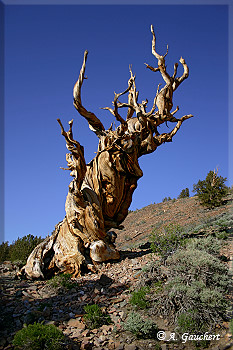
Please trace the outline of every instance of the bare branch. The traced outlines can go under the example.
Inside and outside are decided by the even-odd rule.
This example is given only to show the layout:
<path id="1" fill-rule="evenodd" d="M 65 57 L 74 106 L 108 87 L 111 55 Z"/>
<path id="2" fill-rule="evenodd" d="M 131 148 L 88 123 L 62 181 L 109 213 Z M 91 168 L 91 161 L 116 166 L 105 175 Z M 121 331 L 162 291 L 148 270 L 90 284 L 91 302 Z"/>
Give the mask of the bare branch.
<path id="1" fill-rule="evenodd" d="M 167 57 L 168 51 L 168 44 L 167 46 L 167 50 L 164 56 L 160 55 L 156 52 L 155 43 L 156 45 L 156 39 L 153 27 L 153 25 L 151 25 L 151 30 L 153 38 L 152 39 L 152 53 L 156 58 L 158 61 L 158 66 L 159 67 L 155 68 L 147 64 L 146 63 L 146 67 L 155 72 L 160 71 L 161 74 L 166 84 L 172 84 L 173 82 L 172 78 L 170 76 L 166 71 L 165 60 L 166 55 Z"/>
<path id="2" fill-rule="evenodd" d="M 174 66 L 174 72 L 172 78 L 175 79 L 177 73 L 178 63 L 175 63 Z"/>
<path id="3" fill-rule="evenodd" d="M 158 61 L 158 65 L 159 67 L 161 66 L 165 68 L 165 59 L 164 59 L 168 53 L 168 44 L 167 46 L 167 50 L 164 56 L 160 55 L 156 52 L 155 46 L 156 42 L 156 39 L 154 31 L 153 25 L 151 25 L 151 32 L 153 36 L 152 43 L 152 54 L 155 56 Z"/>
<path id="4" fill-rule="evenodd" d="M 122 92 L 117 94 L 117 93 L 114 92 L 115 95 L 113 103 L 114 109 L 113 109 L 109 107 L 105 107 L 100 109 L 109 110 L 111 114 L 115 116 L 116 120 L 118 121 L 122 124 L 126 125 L 127 123 L 120 115 L 118 112 L 119 105 L 121 107 L 122 104 L 118 102 L 118 98 L 123 95 L 130 91 L 133 85 L 133 78 L 134 78 L 131 73 L 131 77 L 128 82 L 128 88 Z M 127 107 L 129 107 L 128 105 Z"/>
<path id="5" fill-rule="evenodd" d="M 114 110 L 114 115 L 115 115 L 117 120 L 123 124 L 127 124 L 127 122 L 119 115 L 118 110 L 118 98 L 123 95 L 130 91 L 134 83 L 134 78 L 131 73 L 131 77 L 128 82 L 128 88 L 124 91 L 121 93 L 115 94 L 114 101 L 113 100 Z"/>
<path id="6" fill-rule="evenodd" d="M 135 85 L 135 75 L 134 77 L 132 71 L 132 67 L 130 64 L 129 68 L 131 76 L 130 79 L 133 83 L 129 91 L 128 98 L 128 109 L 127 113 L 126 120 L 129 120 L 133 115 L 135 111 L 134 104 L 134 100 L 136 99 L 137 102 L 138 96 L 138 92 L 134 91 Z M 134 96 L 134 94 L 136 94 L 135 98 Z M 121 105 L 122 107 L 122 104 Z"/>
<path id="7" fill-rule="evenodd" d="M 73 90 L 74 104 L 75 107 L 82 116 L 88 121 L 90 129 L 94 131 L 97 135 L 98 136 L 100 136 L 105 129 L 103 125 L 99 119 L 97 118 L 95 114 L 86 110 L 82 104 L 81 99 L 81 88 L 83 83 L 85 71 L 86 63 L 88 53 L 87 49 L 84 54 L 84 58 L 81 70 L 80 71 L 79 77 L 75 85 Z"/>
<path id="8" fill-rule="evenodd" d="M 153 114 L 156 108 L 156 103 L 159 92 L 159 89 L 161 85 L 161 83 L 159 84 L 158 85 L 155 98 L 154 97 L 153 105 L 151 111 L 146 114 L 146 117 L 148 117 Z"/>
<path id="9" fill-rule="evenodd" d="M 173 130 L 169 133 L 164 133 L 156 137 L 155 137 L 158 143 L 161 144 L 165 142 L 172 142 L 172 139 L 173 137 L 177 132 L 180 128 L 184 120 L 186 120 L 194 116 L 190 114 L 191 115 L 186 115 L 179 119 L 176 125 Z"/>
<path id="10" fill-rule="evenodd" d="M 129 67 L 129 68 L 131 76 L 131 78 L 130 78 L 133 82 L 131 91 L 132 95 L 132 97 L 133 107 L 136 108 L 138 107 L 137 100 L 138 98 L 138 94 L 136 90 L 135 77 L 136 76 L 133 76 L 132 70 L 132 66 Z"/>
<path id="11" fill-rule="evenodd" d="M 83 149 L 79 142 L 73 139 L 72 127 L 73 123 L 73 119 L 70 121 L 69 122 L 70 128 L 68 132 L 65 132 L 65 131 L 60 119 L 58 118 L 57 120 L 61 128 L 61 133 L 65 138 L 67 145 L 68 150 L 70 150 L 73 155 L 77 155 L 76 154 L 79 156 L 80 149 Z"/>
<path id="12" fill-rule="evenodd" d="M 173 116 L 178 110 L 179 112 L 179 106 L 177 106 L 175 110 L 172 112 L 171 113 Z"/>
<path id="13" fill-rule="evenodd" d="M 79 142 L 73 139 L 73 135 L 72 130 L 73 121 L 72 119 L 69 123 L 70 127 L 68 132 L 65 132 L 65 131 L 60 119 L 58 118 L 57 120 L 61 128 L 61 134 L 65 137 L 67 150 L 68 149 L 71 153 L 66 153 L 66 157 L 68 168 L 68 169 L 63 168 L 61 169 L 67 170 L 71 170 L 71 171 L 70 175 L 76 178 L 77 186 L 79 190 L 81 187 L 81 183 L 85 175 L 86 171 L 86 164 L 84 156 L 84 150 L 83 146 L 81 146 Z"/>
<path id="14" fill-rule="evenodd" d="M 214 187 L 216 183 L 217 179 L 217 176 L 219 169 L 220 168 L 216 167 L 216 171 L 214 168 L 213 176 L 211 184 L 211 187 Z"/>
<path id="15" fill-rule="evenodd" d="M 176 78 L 174 82 L 172 87 L 174 92 L 178 87 L 184 80 L 188 78 L 189 74 L 189 69 L 184 59 L 181 57 L 179 61 L 183 66 L 184 71 L 182 76 L 178 78 Z"/>
<path id="16" fill-rule="evenodd" d="M 151 71 L 156 72 L 160 70 L 157 66 L 157 68 L 155 68 L 146 63 L 143 63 L 147 66 L 145 67 L 151 70 Z"/>

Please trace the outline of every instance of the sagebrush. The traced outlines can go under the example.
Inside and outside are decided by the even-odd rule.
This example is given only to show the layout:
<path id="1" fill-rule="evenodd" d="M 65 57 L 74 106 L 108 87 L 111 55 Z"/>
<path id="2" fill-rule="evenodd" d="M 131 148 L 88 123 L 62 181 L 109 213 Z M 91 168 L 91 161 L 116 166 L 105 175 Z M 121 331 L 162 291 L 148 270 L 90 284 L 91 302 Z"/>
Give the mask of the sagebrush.
<path id="1" fill-rule="evenodd" d="M 128 316 L 126 320 L 123 325 L 123 328 L 128 331 L 132 332 L 136 337 L 141 338 L 154 338 L 158 329 L 157 325 L 152 321 L 153 320 L 143 318 L 139 313 L 135 312 L 131 312 Z"/>
<path id="2" fill-rule="evenodd" d="M 164 263 L 166 259 L 167 259 L 169 255 L 173 254 L 178 248 L 179 247 L 185 244 L 185 234 L 184 230 L 180 225 L 171 223 L 171 224 L 165 226 L 159 229 L 157 229 L 153 230 L 152 235 L 151 242 L 152 240 L 151 247 L 152 251 L 160 255 Z"/>

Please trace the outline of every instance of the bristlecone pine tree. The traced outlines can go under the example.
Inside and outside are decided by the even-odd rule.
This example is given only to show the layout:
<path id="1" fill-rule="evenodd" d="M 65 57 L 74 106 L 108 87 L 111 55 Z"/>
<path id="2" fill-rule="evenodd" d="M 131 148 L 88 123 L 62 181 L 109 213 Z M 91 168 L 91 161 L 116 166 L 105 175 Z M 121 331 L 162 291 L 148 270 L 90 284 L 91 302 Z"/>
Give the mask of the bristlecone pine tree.
<path id="1" fill-rule="evenodd" d="M 138 158 L 146 154 L 152 153 L 161 145 L 166 142 L 170 142 L 185 120 L 191 118 L 191 114 L 178 118 L 174 117 L 179 107 L 172 111 L 173 103 L 173 93 L 184 80 L 188 78 L 189 70 L 185 60 L 181 57 L 179 61 L 183 67 L 183 74 L 177 78 L 178 63 L 175 62 L 173 75 L 169 75 L 166 69 L 165 60 L 168 50 L 163 56 L 156 53 L 156 39 L 153 27 L 151 25 L 152 39 L 152 52 L 159 66 L 155 68 L 146 63 L 147 68 L 153 72 L 160 72 L 165 83 L 163 87 L 158 86 L 151 110 L 147 111 L 147 100 L 139 102 L 136 87 L 135 77 L 130 66 L 130 77 L 125 91 L 115 94 L 112 107 L 103 108 L 111 113 L 120 124 L 114 130 L 112 125 L 106 130 L 97 116 L 82 105 L 81 96 L 81 88 L 83 83 L 88 52 L 84 52 L 84 58 L 78 79 L 73 89 L 74 105 L 80 115 L 86 119 L 90 128 L 99 138 L 99 144 L 96 157 L 87 165 L 84 158 L 84 150 L 78 141 L 74 140 L 72 131 L 73 119 L 69 123 L 69 130 L 65 132 L 62 122 L 58 119 L 69 152 L 66 156 L 68 168 L 73 179 L 70 184 L 65 206 L 66 214 L 65 219 L 57 225 L 54 233 L 43 242 L 36 247 L 29 257 L 27 263 L 20 273 L 33 278 L 45 278 L 59 271 L 80 275 L 84 268 L 94 269 L 97 263 L 113 259 L 118 259 L 120 255 L 114 245 L 116 234 L 109 230 L 123 228 L 121 224 L 126 217 L 138 179 L 144 175 L 138 164 Z M 176 123 L 174 128 L 170 132 L 159 134 L 157 127 L 166 122 Z M 125 120 L 120 114 L 121 108 L 127 108 L 127 116 Z M 127 103 L 120 102 L 119 98 L 125 94 L 129 95 Z"/>
<path id="2" fill-rule="evenodd" d="M 186 188 L 184 189 L 183 189 L 178 197 L 180 200 L 180 198 L 184 198 L 189 197 L 189 190 L 190 189 Z"/>
<path id="3" fill-rule="evenodd" d="M 222 176 L 218 176 L 218 168 L 217 171 L 210 171 L 207 175 L 205 180 L 199 180 L 198 183 L 193 185 L 193 192 L 196 192 L 199 200 L 200 200 L 201 205 L 205 206 L 209 208 L 213 208 L 222 205 L 224 196 L 228 193 L 228 188 L 225 184 L 227 178 L 223 178 Z"/>

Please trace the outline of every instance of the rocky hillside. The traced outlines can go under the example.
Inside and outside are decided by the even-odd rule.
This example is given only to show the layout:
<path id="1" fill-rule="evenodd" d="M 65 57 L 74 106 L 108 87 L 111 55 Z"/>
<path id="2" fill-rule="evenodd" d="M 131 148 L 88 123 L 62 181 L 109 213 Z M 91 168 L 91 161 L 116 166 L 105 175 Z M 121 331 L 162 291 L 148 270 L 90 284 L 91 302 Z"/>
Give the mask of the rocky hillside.
<path id="1" fill-rule="evenodd" d="M 117 247 L 121 252 L 121 260 L 96 266 L 96 271 L 89 273 L 78 279 L 71 280 L 68 285 L 58 280 L 57 284 L 53 281 L 22 281 L 15 279 L 17 267 L 7 261 L 0 266 L 1 280 L 0 296 L 1 300 L 0 327 L 1 331 L 0 342 L 0 349 L 15 349 L 12 345 L 12 339 L 16 331 L 29 324 L 36 322 L 44 322 L 44 324 L 54 324 L 66 337 L 66 344 L 63 349 L 121 350 L 174 349 L 196 349 L 192 342 L 184 343 L 180 341 L 168 341 L 170 333 L 174 331 L 173 327 L 165 317 L 153 316 L 160 332 L 166 332 L 166 338 L 162 340 L 155 338 L 139 339 L 124 327 L 128 315 L 133 306 L 129 303 L 132 291 L 136 290 L 142 279 L 143 273 L 152 262 L 159 259 L 150 249 L 151 232 L 172 222 L 184 226 L 186 232 L 190 237 L 207 235 L 216 231 L 230 234 L 227 243 L 222 252 L 225 262 L 229 267 L 232 274 L 232 241 L 233 223 L 232 196 L 227 196 L 224 206 L 211 210 L 205 209 L 200 206 L 196 197 L 150 205 L 130 213 L 123 224 L 125 228 L 118 232 Z M 104 312 L 110 316 L 111 323 L 93 329 L 84 322 L 84 306 L 93 303 L 98 304 Z M 211 342 L 209 349 L 221 350 L 233 348 L 231 336 L 229 332 L 229 322 L 223 322 L 214 332 L 221 335 L 220 341 Z M 144 319 L 148 320 L 147 308 L 141 311 Z"/>
<path id="2" fill-rule="evenodd" d="M 200 205 L 196 196 L 188 198 L 184 198 L 155 204 L 151 204 L 141 209 L 129 213 L 126 219 L 123 223 L 124 229 L 120 231 L 117 231 L 118 236 L 117 241 L 117 247 L 120 249 L 133 249 L 142 244 L 150 241 L 152 231 L 169 224 L 174 223 L 186 228 L 187 232 L 192 232 L 193 229 L 198 230 L 208 226 L 211 222 L 212 219 L 220 218 L 220 219 L 225 217 L 229 222 L 229 218 L 228 214 L 233 213 L 232 199 L 232 195 L 230 195 L 226 198 L 224 206 L 209 210 Z"/>

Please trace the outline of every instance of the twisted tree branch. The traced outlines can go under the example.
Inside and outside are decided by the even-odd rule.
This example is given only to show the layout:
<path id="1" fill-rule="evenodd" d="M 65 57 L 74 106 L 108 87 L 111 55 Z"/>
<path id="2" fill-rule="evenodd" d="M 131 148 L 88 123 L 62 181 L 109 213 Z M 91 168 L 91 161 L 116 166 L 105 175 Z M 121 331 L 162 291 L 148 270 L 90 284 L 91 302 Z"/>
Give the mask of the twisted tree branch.
<path id="1" fill-rule="evenodd" d="M 102 135 L 103 131 L 105 131 L 105 129 L 103 125 L 99 119 L 97 118 L 95 114 L 86 110 L 81 101 L 81 88 L 83 83 L 85 71 L 86 63 L 88 53 L 87 49 L 84 54 L 84 58 L 81 70 L 80 71 L 79 77 L 75 85 L 73 90 L 74 104 L 75 107 L 82 116 L 88 121 L 90 129 L 94 131 L 97 135 L 98 136 Z"/>

